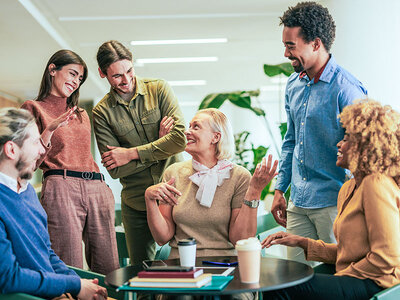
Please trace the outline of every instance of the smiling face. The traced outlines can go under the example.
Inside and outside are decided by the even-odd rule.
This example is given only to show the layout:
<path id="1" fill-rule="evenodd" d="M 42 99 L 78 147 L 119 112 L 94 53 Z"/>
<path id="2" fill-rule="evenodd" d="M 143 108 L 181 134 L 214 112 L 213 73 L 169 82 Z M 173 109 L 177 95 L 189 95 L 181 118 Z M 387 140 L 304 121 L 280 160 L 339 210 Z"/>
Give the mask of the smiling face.
<path id="1" fill-rule="evenodd" d="M 349 166 L 349 151 L 351 147 L 351 144 L 349 140 L 349 136 L 346 134 L 345 133 L 344 137 L 337 145 L 338 148 L 336 165 L 339 167 L 347 169 Z"/>
<path id="2" fill-rule="evenodd" d="M 66 98 L 70 97 L 73 92 L 78 89 L 80 85 L 83 78 L 84 69 L 82 65 L 76 64 L 69 64 L 64 66 L 60 69 L 56 71 L 54 63 L 49 65 L 50 76 L 52 76 L 52 85 L 50 93 L 55 96 Z"/>
<path id="3" fill-rule="evenodd" d="M 304 41 L 300 34 L 301 27 L 287 27 L 285 26 L 283 30 L 282 40 L 285 47 L 285 51 L 284 56 L 291 60 L 291 63 L 294 69 L 297 73 L 311 69 L 315 64 L 317 56 L 315 49 L 314 42 L 310 42 L 308 43 Z"/>
<path id="4" fill-rule="evenodd" d="M 46 152 L 40 141 L 40 135 L 36 124 L 34 124 L 29 126 L 27 133 L 27 137 L 20 148 L 20 156 L 16 162 L 15 166 L 18 172 L 18 177 L 22 179 L 31 179 L 36 167 L 36 163 L 40 156 Z"/>
<path id="5" fill-rule="evenodd" d="M 195 160 L 200 161 L 199 157 L 203 157 L 212 156 L 215 158 L 216 148 L 217 144 L 220 139 L 221 134 L 213 131 L 210 125 L 211 120 L 211 116 L 207 114 L 203 113 L 197 113 L 194 117 L 190 123 L 189 128 L 185 133 L 187 140 L 187 145 L 185 149 L 186 152 L 193 156 Z"/>
<path id="6" fill-rule="evenodd" d="M 107 74 L 103 74 L 99 68 L 100 75 L 103 79 L 105 76 L 112 87 L 123 99 L 127 100 L 132 97 L 135 89 L 135 74 L 132 62 L 128 60 L 124 59 L 125 60 L 120 60 L 115 62 L 109 66 L 107 70 Z"/>

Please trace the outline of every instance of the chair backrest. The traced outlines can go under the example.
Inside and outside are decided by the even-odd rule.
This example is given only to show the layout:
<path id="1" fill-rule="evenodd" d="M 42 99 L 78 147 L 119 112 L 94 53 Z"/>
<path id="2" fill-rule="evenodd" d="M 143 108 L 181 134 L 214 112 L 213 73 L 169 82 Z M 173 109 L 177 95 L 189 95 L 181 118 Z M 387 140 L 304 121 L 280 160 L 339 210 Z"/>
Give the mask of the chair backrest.
<path id="1" fill-rule="evenodd" d="M 83 279 L 92 279 L 97 278 L 99 282 L 98 284 L 101 286 L 106 288 L 108 293 L 108 296 L 115 299 L 120 300 L 124 300 L 125 298 L 125 293 L 121 291 L 120 292 L 116 292 L 116 290 L 106 285 L 104 281 L 105 277 L 104 275 L 86 270 L 70 266 L 68 266 L 69 268 L 73 270 Z"/>
<path id="2" fill-rule="evenodd" d="M 261 215 L 257 217 L 257 230 L 256 234 L 257 236 L 261 234 L 261 233 L 272 229 L 279 226 L 278 222 L 277 224 L 276 222 L 272 214 L 273 213 L 266 213 L 268 214 Z"/>
<path id="3" fill-rule="evenodd" d="M 120 203 L 115 203 L 115 226 L 121 226 L 122 224 L 122 220 L 121 205 Z"/>
<path id="4" fill-rule="evenodd" d="M 129 263 L 129 253 L 127 247 L 125 235 L 125 232 L 121 231 L 116 231 L 117 249 L 118 247 L 119 262 L 121 267 L 127 266 Z"/>
<path id="5" fill-rule="evenodd" d="M 121 210 L 115 210 L 115 226 L 121 226 L 122 224 L 122 214 Z"/>
<path id="6" fill-rule="evenodd" d="M 371 300 L 396 300 L 400 299 L 400 284 L 399 284 L 390 288 L 383 290 L 372 297 Z"/>
<path id="7" fill-rule="evenodd" d="M 257 217 L 257 228 L 256 237 L 261 241 L 263 240 L 270 234 L 280 230 L 286 230 L 278 224 L 275 220 L 272 214 L 273 213 L 266 213 L 268 214 L 261 215 Z M 261 253 L 263 257 L 267 255 L 265 249 L 266 248 L 262 249 Z M 270 254 L 269 254 L 268 256 L 274 256 Z"/>
<path id="8" fill-rule="evenodd" d="M 171 251 L 171 248 L 168 243 L 159 248 L 156 253 L 155 258 L 155 259 L 159 260 L 163 260 L 168 259 L 169 255 Z"/>
<path id="9" fill-rule="evenodd" d="M 332 274 L 336 273 L 336 267 L 334 264 L 330 264 L 322 263 L 313 267 L 313 269 L 315 273 L 324 274 L 329 274 L 334 275 Z"/>
<path id="10" fill-rule="evenodd" d="M 22 293 L 13 293 L 9 294 L 0 294 L 0 300 L 42 300 L 45 298 L 41 298 L 34 296 Z"/>

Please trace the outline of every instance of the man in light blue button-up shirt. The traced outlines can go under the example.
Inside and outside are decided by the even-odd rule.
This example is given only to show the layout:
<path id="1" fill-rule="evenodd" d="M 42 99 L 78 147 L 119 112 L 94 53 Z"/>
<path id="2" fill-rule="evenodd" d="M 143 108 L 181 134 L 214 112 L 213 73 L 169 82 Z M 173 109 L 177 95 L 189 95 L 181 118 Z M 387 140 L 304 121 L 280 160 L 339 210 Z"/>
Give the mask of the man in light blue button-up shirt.
<path id="1" fill-rule="evenodd" d="M 271 210 L 277 222 L 286 227 L 288 232 L 316 239 L 321 239 L 327 242 L 335 242 L 332 228 L 337 212 L 336 206 L 338 192 L 345 179 L 345 171 L 336 165 L 337 149 L 336 145 L 343 137 L 344 133 L 338 115 L 346 105 L 351 104 L 355 99 L 366 98 L 367 91 L 357 79 L 337 64 L 333 56 L 329 52 L 335 36 L 335 24 L 327 9 L 313 2 L 303 2 L 287 10 L 281 18 L 281 22 L 284 26 L 283 33 L 283 41 L 285 48 L 285 57 L 289 58 L 296 72 L 292 74 L 288 80 L 285 96 L 285 104 L 288 128 L 282 147 L 281 165 L 276 185 L 274 200 Z M 301 261 L 305 261 L 303 250 L 296 248 L 288 248 L 288 258 Z M 283 194 L 291 185 L 291 199 L 287 208 Z"/>

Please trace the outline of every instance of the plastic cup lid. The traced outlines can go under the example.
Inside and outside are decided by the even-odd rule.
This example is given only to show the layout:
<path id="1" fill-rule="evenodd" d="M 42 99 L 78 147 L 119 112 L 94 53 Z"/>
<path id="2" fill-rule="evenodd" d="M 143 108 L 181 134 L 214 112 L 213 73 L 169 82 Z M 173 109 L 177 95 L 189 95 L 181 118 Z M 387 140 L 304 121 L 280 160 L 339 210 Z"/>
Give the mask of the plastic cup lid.
<path id="1" fill-rule="evenodd" d="M 196 244 L 196 240 L 193 238 L 186 238 L 188 239 L 183 239 L 179 241 L 178 242 L 178 246 L 183 246 L 194 245 Z"/>
<path id="2" fill-rule="evenodd" d="M 250 238 L 237 241 L 235 249 L 240 251 L 243 250 L 261 250 L 261 245 L 260 241 L 256 238 L 254 237 L 252 237 Z"/>

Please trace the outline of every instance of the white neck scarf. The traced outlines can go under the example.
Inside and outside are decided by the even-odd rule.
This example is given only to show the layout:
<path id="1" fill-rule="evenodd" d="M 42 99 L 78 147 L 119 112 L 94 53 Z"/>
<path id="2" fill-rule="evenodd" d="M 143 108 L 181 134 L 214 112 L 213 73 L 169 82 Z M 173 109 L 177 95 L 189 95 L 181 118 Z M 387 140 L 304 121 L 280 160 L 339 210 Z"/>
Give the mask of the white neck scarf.
<path id="1" fill-rule="evenodd" d="M 217 164 L 211 169 L 192 159 L 192 166 L 197 172 L 189 177 L 192 182 L 199 186 L 199 188 L 196 194 L 196 198 L 202 206 L 211 207 L 214 197 L 217 185 L 219 186 L 223 183 L 224 179 L 230 178 L 230 170 L 234 167 L 233 163 L 228 160 L 219 160 Z"/>

